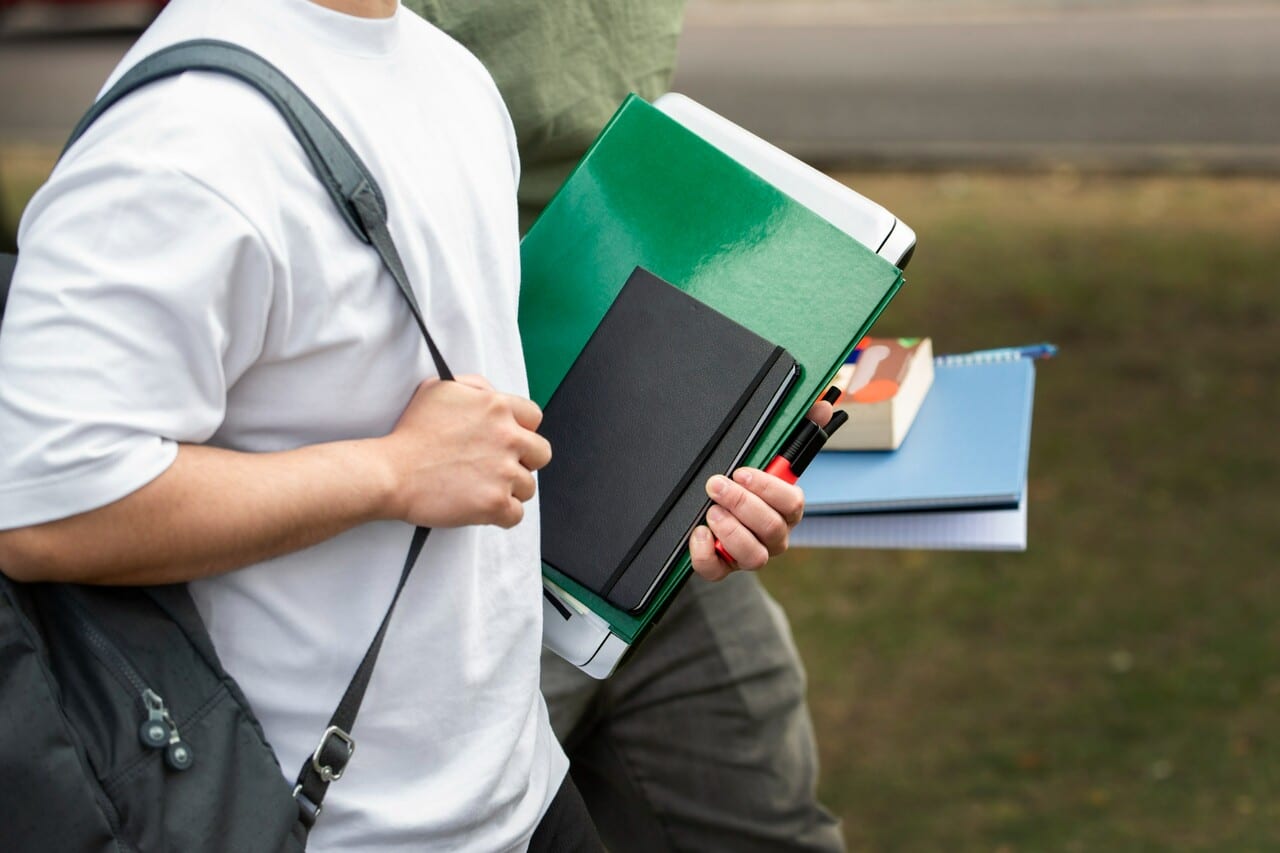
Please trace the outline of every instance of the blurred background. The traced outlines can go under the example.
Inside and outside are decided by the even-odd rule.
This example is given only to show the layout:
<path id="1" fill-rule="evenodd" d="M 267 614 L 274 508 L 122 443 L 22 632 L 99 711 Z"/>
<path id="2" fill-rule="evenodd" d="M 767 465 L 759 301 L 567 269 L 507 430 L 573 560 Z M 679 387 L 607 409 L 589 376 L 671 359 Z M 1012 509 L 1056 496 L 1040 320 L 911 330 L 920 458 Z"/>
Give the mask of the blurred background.
<path id="1" fill-rule="evenodd" d="M 920 238 L 906 286 L 879 323 L 876 334 L 931 336 L 939 353 L 1053 340 L 1062 356 L 1039 366 L 1030 474 L 1030 546 L 1025 554 L 807 550 L 792 552 L 767 570 L 765 582 L 786 607 L 808 668 L 811 703 L 821 747 L 823 799 L 842 817 L 853 850 L 1087 851 L 1280 849 L 1280 66 L 1280 2 L 1098 0 L 690 0 L 675 87 L 836 176 L 904 219 Z M 147 2 L 0 2 L 0 244 L 10 245 L 23 203 L 46 176 L 66 134 L 158 3 Z"/>

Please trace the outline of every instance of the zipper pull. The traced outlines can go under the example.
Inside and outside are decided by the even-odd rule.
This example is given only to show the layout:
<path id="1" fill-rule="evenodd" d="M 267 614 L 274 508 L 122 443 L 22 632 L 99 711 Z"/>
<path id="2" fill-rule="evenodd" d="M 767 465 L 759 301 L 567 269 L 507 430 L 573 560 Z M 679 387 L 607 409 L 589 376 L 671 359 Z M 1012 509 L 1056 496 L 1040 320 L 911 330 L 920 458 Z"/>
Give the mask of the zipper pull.
<path id="1" fill-rule="evenodd" d="M 176 726 L 171 731 L 164 757 L 165 763 L 171 768 L 178 771 L 185 770 L 192 766 L 194 756 L 188 745 L 180 739 Z"/>
<path id="2" fill-rule="evenodd" d="M 149 748 L 162 748 L 169 742 L 169 730 L 165 720 L 168 713 L 160 696 L 150 689 L 146 689 L 142 694 L 142 700 L 147 711 L 148 717 L 142 724 L 139 731 L 139 736 L 143 745 Z"/>
<path id="3" fill-rule="evenodd" d="M 192 765 L 194 757 L 190 748 L 181 738 L 175 722 L 160 696 L 148 687 L 141 696 L 149 718 L 142 723 L 139 731 L 140 739 L 144 745 L 150 748 L 165 748 L 164 761 L 171 769 L 179 771 L 187 769 Z"/>

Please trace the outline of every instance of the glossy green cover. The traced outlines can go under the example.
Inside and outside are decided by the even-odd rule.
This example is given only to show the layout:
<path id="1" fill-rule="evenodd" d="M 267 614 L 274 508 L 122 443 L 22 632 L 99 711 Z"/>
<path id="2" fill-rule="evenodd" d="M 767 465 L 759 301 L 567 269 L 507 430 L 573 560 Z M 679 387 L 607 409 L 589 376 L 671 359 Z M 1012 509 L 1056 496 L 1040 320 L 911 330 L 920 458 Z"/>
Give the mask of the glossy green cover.
<path id="1" fill-rule="evenodd" d="M 902 283 L 901 271 L 641 99 L 629 96 L 521 243 L 522 276 L 519 319 L 532 399 L 544 407 L 635 267 L 640 265 L 783 348 L 801 364 L 802 378 L 747 460 L 748 465 L 764 467 Z M 640 614 L 623 612 L 544 563 L 544 574 L 605 619 L 628 643 L 639 639 L 691 570 L 687 552 L 677 569 Z"/>

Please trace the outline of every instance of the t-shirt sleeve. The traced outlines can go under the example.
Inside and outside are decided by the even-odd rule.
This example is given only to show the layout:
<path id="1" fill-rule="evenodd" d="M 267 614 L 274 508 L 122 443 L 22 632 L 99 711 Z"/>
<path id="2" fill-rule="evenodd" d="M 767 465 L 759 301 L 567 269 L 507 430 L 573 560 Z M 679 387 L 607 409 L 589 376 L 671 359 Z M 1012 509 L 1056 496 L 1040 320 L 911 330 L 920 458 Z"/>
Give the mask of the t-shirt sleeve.
<path id="1" fill-rule="evenodd" d="M 223 421 L 228 390 L 261 353 L 272 296 L 272 262 L 261 235 L 241 212 L 205 184 L 173 168 L 144 163 L 98 163 L 82 158 L 61 168 L 29 204 L 19 235 L 19 258 L 0 337 L 0 529 L 25 526 L 78 514 L 116 501 L 159 476 L 175 459 L 178 443 L 208 441 Z"/>

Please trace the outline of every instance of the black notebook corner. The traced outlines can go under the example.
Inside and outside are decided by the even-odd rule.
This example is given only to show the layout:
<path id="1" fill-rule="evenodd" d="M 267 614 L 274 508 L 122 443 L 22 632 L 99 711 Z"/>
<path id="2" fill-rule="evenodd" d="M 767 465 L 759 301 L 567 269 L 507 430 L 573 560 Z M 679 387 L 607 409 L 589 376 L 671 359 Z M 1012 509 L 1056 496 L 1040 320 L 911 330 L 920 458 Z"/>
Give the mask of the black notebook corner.
<path id="1" fill-rule="evenodd" d="M 635 269 L 548 403 L 540 431 L 553 445 L 553 461 L 539 473 L 543 560 L 618 607 L 630 611 L 641 607 L 682 550 L 690 530 L 707 506 L 702 484 L 714 473 L 726 473 L 740 461 L 786 395 L 798 372 L 794 360 L 782 349 L 642 268 Z"/>

